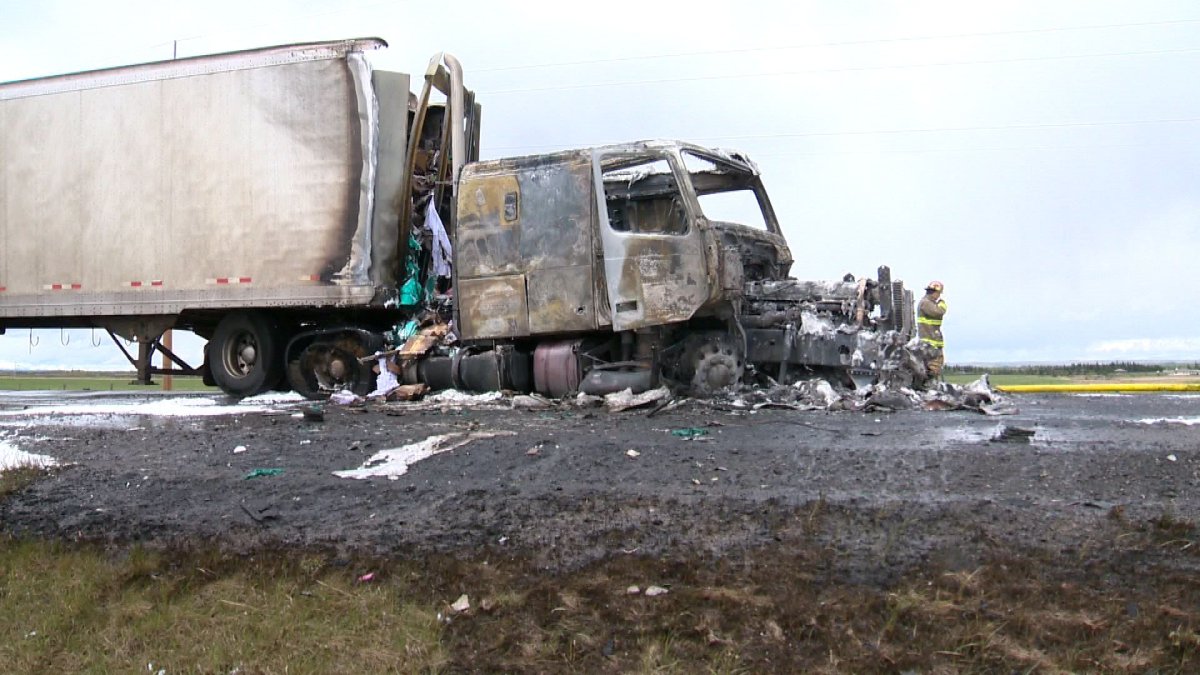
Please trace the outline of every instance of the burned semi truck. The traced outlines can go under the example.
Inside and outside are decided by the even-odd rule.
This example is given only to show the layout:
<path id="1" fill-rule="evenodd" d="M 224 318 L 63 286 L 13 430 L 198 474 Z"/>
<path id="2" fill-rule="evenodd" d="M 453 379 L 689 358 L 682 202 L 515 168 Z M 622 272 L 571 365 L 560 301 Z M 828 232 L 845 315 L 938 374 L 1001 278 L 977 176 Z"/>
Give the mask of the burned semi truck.
<path id="1" fill-rule="evenodd" d="M 535 390 L 549 395 L 648 388 L 664 381 L 702 393 L 753 377 L 785 382 L 817 371 L 851 385 L 875 378 L 891 350 L 912 337 L 912 295 L 882 267 L 876 278 L 807 283 L 790 278 L 791 255 L 755 165 L 739 154 L 672 142 L 652 141 L 479 162 L 480 110 L 455 58 L 440 53 L 431 61 L 419 93 L 411 93 L 409 75 L 372 69 L 363 52 L 387 45 L 377 38 L 260 49 L 0 84 L 0 328 L 96 327 L 139 345 L 129 357 L 141 381 L 150 383 L 155 353 L 237 397 L 289 387 L 315 399 L 344 388 L 364 394 L 374 387 L 375 354 L 391 352 L 399 380 L 442 388 Z M 208 340 L 203 364 L 193 368 L 164 346 L 160 337 L 170 328 L 188 329 Z"/>
<path id="2" fill-rule="evenodd" d="M 816 372 L 850 384 L 872 380 L 886 358 L 888 346 L 907 341 L 912 331 L 912 295 L 882 267 L 876 280 L 847 278 L 836 282 L 802 282 L 788 277 L 793 260 L 756 166 L 743 155 L 676 142 L 650 141 L 467 164 L 459 179 L 453 272 L 458 336 L 468 345 L 486 345 L 487 370 L 518 376 L 502 384 L 520 389 L 531 359 L 534 390 L 558 397 L 577 390 L 589 393 L 647 389 L 663 378 L 703 395 L 752 375 L 784 382 Z"/>

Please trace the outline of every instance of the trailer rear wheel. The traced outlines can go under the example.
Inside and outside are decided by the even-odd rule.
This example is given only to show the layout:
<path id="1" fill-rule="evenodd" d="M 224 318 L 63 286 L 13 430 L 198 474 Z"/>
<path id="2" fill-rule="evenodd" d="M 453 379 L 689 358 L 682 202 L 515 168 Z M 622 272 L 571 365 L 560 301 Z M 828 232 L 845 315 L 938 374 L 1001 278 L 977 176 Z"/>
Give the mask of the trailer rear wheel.
<path id="1" fill-rule="evenodd" d="M 208 364 L 214 381 L 225 392 L 233 396 L 241 397 L 250 396 L 268 390 L 278 382 L 282 374 L 282 360 L 275 326 L 266 315 L 256 312 L 227 314 L 220 322 L 206 348 Z"/>

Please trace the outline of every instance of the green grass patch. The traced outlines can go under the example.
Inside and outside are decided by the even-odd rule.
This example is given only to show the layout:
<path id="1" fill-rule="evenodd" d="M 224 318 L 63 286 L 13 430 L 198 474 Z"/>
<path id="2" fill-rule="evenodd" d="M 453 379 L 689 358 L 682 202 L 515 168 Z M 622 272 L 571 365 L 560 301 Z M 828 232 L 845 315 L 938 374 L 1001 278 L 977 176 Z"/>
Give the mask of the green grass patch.
<path id="1" fill-rule="evenodd" d="M 426 672 L 439 670 L 446 662 L 437 607 L 427 602 L 413 603 L 410 579 L 395 579 L 388 583 L 358 583 L 350 568 L 333 566 L 320 557 L 297 555 L 226 556 L 218 552 L 175 555 L 136 550 L 114 555 L 90 547 L 72 548 L 62 544 L 11 541 L 0 545 L 0 660 L 6 672 L 157 672 L 286 672 L 297 667 L 306 672 Z"/>
<path id="2" fill-rule="evenodd" d="M 989 382 L 994 386 L 1042 384 L 1066 384 L 1074 382 L 1073 378 L 1056 376 L 1025 374 L 989 374 Z M 954 384 L 963 385 L 976 381 L 980 376 L 975 374 L 947 373 L 943 375 L 946 381 Z"/>
<path id="3" fill-rule="evenodd" d="M 36 467 L 21 467 L 0 472 L 0 500 L 11 494 L 20 491 L 46 474 L 48 470 Z"/>
<path id="4" fill-rule="evenodd" d="M 74 375 L 0 375 L 0 390 L 41 391 L 162 391 L 162 376 L 156 376 L 154 385 L 141 385 L 134 382 L 134 373 L 107 375 L 88 374 Z M 200 377 L 186 376 L 173 376 L 172 381 L 172 391 L 220 391 L 216 387 L 206 387 Z"/>

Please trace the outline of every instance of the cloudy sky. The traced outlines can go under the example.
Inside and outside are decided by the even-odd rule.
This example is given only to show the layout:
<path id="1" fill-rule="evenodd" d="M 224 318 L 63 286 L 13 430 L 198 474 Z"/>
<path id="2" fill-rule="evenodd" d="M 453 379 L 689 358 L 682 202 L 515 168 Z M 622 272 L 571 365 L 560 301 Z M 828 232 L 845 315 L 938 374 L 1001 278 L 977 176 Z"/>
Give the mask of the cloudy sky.
<path id="1" fill-rule="evenodd" d="M 484 108 L 482 155 L 496 157 L 642 138 L 672 138 L 743 150 L 758 162 L 797 261 L 792 274 L 801 278 L 836 278 L 847 272 L 865 275 L 884 263 L 913 287 L 936 278 L 946 283 L 948 359 L 950 363 L 1200 358 L 1200 315 L 1189 310 L 1200 272 L 1200 182 L 1200 5 L 1182 1 L 1037 0 L 996 3 L 885 1 L 690 2 L 686 5 L 648 0 L 595 3 L 472 1 L 225 2 L 85 2 L 0 0 L 0 81 L 171 58 L 283 43 L 361 36 L 382 36 L 392 47 L 371 57 L 377 67 L 420 74 L 432 54 L 443 49 L 459 56 Z M 86 332 L 73 334 L 66 348 L 58 331 L 40 332 L 33 348 L 26 330 L 0 337 L 0 369 L 26 364 L 122 365 L 113 346 L 93 347 Z"/>

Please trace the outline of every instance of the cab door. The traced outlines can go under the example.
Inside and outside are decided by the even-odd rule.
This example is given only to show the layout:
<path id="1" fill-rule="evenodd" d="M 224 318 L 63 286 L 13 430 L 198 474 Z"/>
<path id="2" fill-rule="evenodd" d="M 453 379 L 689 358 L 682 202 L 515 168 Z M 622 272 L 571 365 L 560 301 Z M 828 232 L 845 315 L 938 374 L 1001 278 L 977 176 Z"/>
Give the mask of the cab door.
<path id="1" fill-rule="evenodd" d="M 710 299 L 711 287 L 707 266 L 703 233 L 697 224 L 695 208 L 684 192 L 683 173 L 672 155 L 664 153 L 608 151 L 597 150 L 593 158 L 605 279 L 614 331 L 620 331 L 687 321 Z"/>

